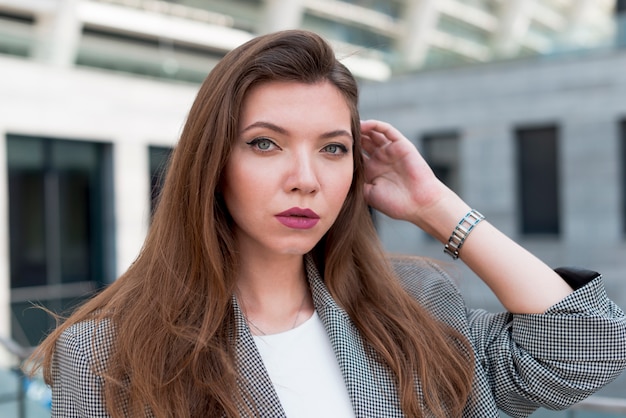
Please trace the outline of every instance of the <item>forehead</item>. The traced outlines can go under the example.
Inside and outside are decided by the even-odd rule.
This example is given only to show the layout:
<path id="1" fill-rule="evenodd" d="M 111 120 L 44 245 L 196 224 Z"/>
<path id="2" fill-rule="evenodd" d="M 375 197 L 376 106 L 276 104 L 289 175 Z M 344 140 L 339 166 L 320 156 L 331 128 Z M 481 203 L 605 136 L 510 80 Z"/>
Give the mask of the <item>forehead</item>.
<path id="1" fill-rule="evenodd" d="M 335 123 L 350 124 L 352 113 L 345 96 L 338 88 L 327 80 L 314 83 L 306 83 L 291 81 L 272 81 L 262 83 L 251 88 L 245 96 L 240 113 L 240 126 L 262 119 L 269 119 L 273 121 L 308 118 L 326 119 L 330 122 Z"/>

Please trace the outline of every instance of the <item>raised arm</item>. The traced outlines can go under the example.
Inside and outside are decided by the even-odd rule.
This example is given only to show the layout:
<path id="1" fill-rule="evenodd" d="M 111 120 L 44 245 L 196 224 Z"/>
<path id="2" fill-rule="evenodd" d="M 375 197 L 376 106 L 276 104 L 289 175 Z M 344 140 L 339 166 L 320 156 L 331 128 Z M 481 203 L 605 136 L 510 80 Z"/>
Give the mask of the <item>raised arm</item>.
<path id="1" fill-rule="evenodd" d="M 448 241 L 454 229 L 471 209 L 460 197 L 438 180 L 414 145 L 396 129 L 388 123 L 372 120 L 361 123 L 363 147 L 365 151 L 367 183 L 365 187 L 365 196 L 371 206 L 393 218 L 411 222 L 444 244 Z M 465 240 L 458 255 L 492 290 L 506 309 L 513 313 L 542 313 L 573 291 L 565 281 L 544 263 L 498 230 L 485 219 L 478 223 Z"/>

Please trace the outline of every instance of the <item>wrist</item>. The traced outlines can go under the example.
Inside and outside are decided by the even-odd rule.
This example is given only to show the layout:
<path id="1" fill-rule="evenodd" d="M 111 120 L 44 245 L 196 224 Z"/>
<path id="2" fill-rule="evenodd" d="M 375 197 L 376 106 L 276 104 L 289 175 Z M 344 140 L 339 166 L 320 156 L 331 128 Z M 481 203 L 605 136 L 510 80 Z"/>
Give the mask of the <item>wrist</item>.
<path id="1" fill-rule="evenodd" d="M 447 242 L 444 246 L 444 252 L 450 256 L 455 260 L 459 258 L 461 248 L 464 244 L 466 239 L 477 225 L 486 218 L 482 214 L 474 209 L 471 209 L 459 222 L 453 230 Z"/>
<path id="2" fill-rule="evenodd" d="M 423 208 L 415 215 L 413 223 L 437 240 L 443 244 L 447 243 L 452 232 L 461 220 L 471 209 L 458 195 L 448 189 L 448 192 L 442 194 L 441 198 L 427 208 Z"/>

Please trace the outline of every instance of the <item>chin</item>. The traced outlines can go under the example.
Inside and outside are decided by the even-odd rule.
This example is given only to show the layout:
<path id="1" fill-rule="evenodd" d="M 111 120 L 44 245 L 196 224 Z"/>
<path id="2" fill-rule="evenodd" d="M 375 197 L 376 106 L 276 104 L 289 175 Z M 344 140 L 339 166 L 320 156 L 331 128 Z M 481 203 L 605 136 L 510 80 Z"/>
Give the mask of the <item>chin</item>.
<path id="1" fill-rule="evenodd" d="M 308 253 L 315 247 L 316 243 L 314 244 L 309 246 L 301 245 L 285 248 L 281 251 L 279 251 L 283 254 L 288 255 L 301 255 L 303 256 Z"/>
<path id="2" fill-rule="evenodd" d="M 283 254 L 288 255 L 298 255 L 303 256 L 310 252 L 312 248 L 308 249 L 290 249 L 283 252 Z"/>

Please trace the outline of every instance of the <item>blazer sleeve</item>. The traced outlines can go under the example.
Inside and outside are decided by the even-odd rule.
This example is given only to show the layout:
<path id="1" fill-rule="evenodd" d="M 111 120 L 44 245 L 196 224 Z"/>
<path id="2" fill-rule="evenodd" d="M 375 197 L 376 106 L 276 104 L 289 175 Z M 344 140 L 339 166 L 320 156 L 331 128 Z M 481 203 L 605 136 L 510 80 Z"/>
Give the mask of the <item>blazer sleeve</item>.
<path id="1" fill-rule="evenodd" d="M 79 323 L 65 330 L 57 342 L 52 364 L 52 418 L 84 418 L 109 417 L 104 404 L 102 393 L 103 381 L 95 372 L 95 364 L 93 360 L 91 336 L 92 324 L 86 323 Z"/>
<path id="2" fill-rule="evenodd" d="M 602 277 L 596 274 L 590 281 L 586 280 L 571 294 L 542 314 L 515 314 L 505 313 L 493 314 L 480 310 L 468 310 L 468 323 L 478 365 L 484 371 L 499 408 L 513 417 L 524 417 L 540 406 L 552 409 L 563 409 L 585 398 L 617 377 L 626 368 L 626 318 L 623 311 L 608 299 L 604 289 Z"/>

